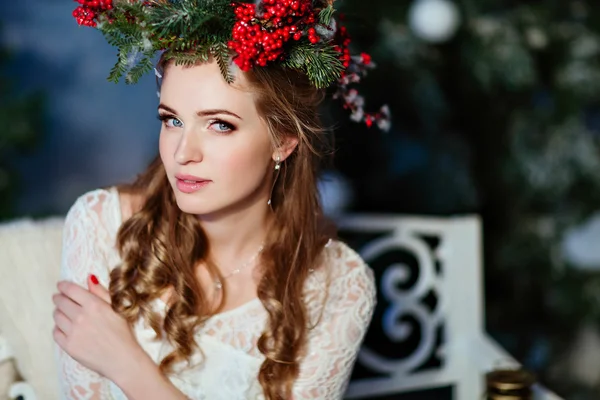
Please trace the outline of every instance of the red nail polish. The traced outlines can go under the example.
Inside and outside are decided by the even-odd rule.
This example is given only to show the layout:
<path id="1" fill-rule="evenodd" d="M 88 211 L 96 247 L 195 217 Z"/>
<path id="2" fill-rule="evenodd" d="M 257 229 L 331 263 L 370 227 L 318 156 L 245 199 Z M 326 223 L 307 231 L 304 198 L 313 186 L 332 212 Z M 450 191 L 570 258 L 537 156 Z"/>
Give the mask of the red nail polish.
<path id="1" fill-rule="evenodd" d="M 99 281 L 97 277 L 93 274 L 91 274 L 90 277 L 91 280 L 94 285 L 100 284 L 99 283 Z"/>

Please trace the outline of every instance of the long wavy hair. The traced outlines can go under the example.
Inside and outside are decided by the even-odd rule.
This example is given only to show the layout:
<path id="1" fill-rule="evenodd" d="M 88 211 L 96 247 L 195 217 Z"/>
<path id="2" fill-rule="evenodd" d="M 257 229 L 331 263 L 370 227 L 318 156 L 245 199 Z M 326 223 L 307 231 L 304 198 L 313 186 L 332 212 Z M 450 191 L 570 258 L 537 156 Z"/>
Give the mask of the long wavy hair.
<path id="1" fill-rule="evenodd" d="M 324 93 L 312 86 L 306 76 L 301 73 L 275 66 L 253 69 L 245 74 L 251 90 L 256 93 L 258 112 L 265 122 L 275 147 L 286 134 L 299 138 L 297 148 L 282 164 L 272 192 L 273 221 L 261 254 L 261 278 L 257 288 L 258 296 L 268 314 L 268 321 L 256 347 L 266 357 L 257 377 L 268 400 L 289 398 L 306 348 L 307 336 L 311 324 L 303 298 L 304 285 L 310 270 L 319 266 L 322 249 L 332 232 L 324 222 L 317 191 L 317 173 L 322 156 L 328 154 L 331 145 L 320 121 L 318 107 Z M 141 317 L 151 325 L 158 338 L 166 337 L 175 350 L 161 361 L 160 368 L 164 374 L 172 373 L 175 363 L 190 360 L 195 350 L 200 350 L 194 339 L 195 330 L 223 307 L 223 301 L 217 309 L 211 306 L 196 277 L 194 268 L 202 262 L 214 279 L 222 279 L 217 267 L 208 257 L 209 244 L 197 218 L 178 209 L 161 160 L 157 158 L 132 184 L 121 186 L 119 190 L 142 199 L 133 214 L 120 228 L 116 243 L 123 262 L 111 272 L 110 292 L 113 308 L 132 324 Z M 172 293 L 164 319 L 153 311 L 150 303 L 171 288 Z M 162 59 L 163 71 L 169 66 Z"/>

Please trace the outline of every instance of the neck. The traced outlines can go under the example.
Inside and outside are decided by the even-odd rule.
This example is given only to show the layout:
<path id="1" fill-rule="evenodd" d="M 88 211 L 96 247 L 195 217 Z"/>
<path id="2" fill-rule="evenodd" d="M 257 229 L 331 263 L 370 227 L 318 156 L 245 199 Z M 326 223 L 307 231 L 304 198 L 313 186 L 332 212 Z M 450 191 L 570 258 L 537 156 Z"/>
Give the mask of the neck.
<path id="1" fill-rule="evenodd" d="M 272 216 L 272 212 L 267 203 L 268 199 L 263 196 L 259 196 L 249 204 L 220 212 L 216 215 L 206 216 L 198 216 L 200 222 L 210 244 L 210 257 L 219 265 L 225 266 L 234 264 L 240 260 L 251 257 L 265 241 Z"/>

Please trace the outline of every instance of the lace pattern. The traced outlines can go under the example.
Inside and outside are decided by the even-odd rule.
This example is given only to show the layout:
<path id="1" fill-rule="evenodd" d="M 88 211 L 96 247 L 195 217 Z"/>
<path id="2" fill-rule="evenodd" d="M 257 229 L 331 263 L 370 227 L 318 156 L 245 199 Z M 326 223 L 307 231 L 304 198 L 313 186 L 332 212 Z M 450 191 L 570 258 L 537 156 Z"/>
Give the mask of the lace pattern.
<path id="1" fill-rule="evenodd" d="M 372 272 L 355 252 L 339 241 L 330 241 L 324 250 L 324 267 L 315 270 L 306 282 L 305 298 L 313 327 L 309 333 L 308 351 L 301 365 L 301 373 L 293 389 L 294 400 L 323 399 L 340 399 L 343 395 L 360 345 L 371 317 L 375 303 L 375 286 Z M 209 319 L 195 335 L 205 357 L 195 354 L 192 361 L 196 367 L 178 370 L 171 380 L 176 387 L 191 399 L 230 400 L 264 399 L 257 375 L 264 358 L 255 345 L 266 324 L 267 314 L 259 300 L 255 299 L 235 309 L 224 312 Z M 108 285 L 110 270 L 120 263 L 115 246 L 116 235 L 121 223 L 121 214 L 117 190 L 108 190 L 99 189 L 88 193 L 79 198 L 68 213 L 65 221 L 61 278 L 75 282 L 85 287 L 88 275 L 94 272 L 103 285 Z M 125 395 L 115 384 L 80 365 L 56 346 L 62 400 L 126 400 Z M 153 330 L 140 321 L 133 328 L 141 346 L 157 364 L 172 350 L 167 342 L 155 341 Z M 164 302 L 157 300 L 158 312 L 164 312 Z"/>

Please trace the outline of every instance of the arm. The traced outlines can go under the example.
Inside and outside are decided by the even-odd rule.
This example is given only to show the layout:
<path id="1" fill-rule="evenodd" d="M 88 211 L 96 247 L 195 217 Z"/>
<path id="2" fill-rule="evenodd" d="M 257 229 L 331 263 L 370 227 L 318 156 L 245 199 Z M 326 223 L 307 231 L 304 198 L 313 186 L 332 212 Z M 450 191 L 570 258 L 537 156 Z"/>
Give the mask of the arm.
<path id="1" fill-rule="evenodd" d="M 108 282 L 111 263 L 118 262 L 114 248 L 114 236 L 116 224 L 111 213 L 116 211 L 110 202 L 115 200 L 107 192 L 97 191 L 79 198 L 67 215 L 65 222 L 61 271 L 61 281 L 58 286 L 60 293 L 52 298 L 61 314 L 55 320 L 62 331 L 55 331 L 61 391 L 61 398 L 71 400 L 101 400 L 112 398 L 109 392 L 109 379 L 119 386 L 130 400 L 187 399 L 161 372 L 158 367 L 137 342 L 128 324 L 111 309 L 109 292 L 97 281 L 90 280 L 90 274 L 94 275 L 102 282 Z M 69 332 L 69 339 L 63 332 Z"/>
<path id="2" fill-rule="evenodd" d="M 84 368 L 98 372 L 99 376 L 104 376 L 121 388 L 129 400 L 161 400 L 167 398 L 173 400 L 185 400 L 186 398 L 161 372 L 159 368 L 140 345 L 127 321 L 113 310 L 110 303 L 110 294 L 94 277 L 90 277 L 88 290 L 73 282 L 62 281 L 57 284 L 60 294 L 52 296 L 57 307 L 55 314 L 56 327 L 53 332 L 54 338 L 59 347 L 75 360 Z M 104 398 L 102 394 L 94 392 L 94 396 Z"/>
<path id="3" fill-rule="evenodd" d="M 115 379 L 115 383 L 121 388 L 129 400 L 162 400 L 166 399 L 173 400 L 190 400 L 182 392 L 177 389 L 165 375 L 161 373 L 157 365 L 144 353 L 134 359 L 132 359 L 130 365 L 123 367 L 125 372 Z"/>
<path id="4" fill-rule="evenodd" d="M 94 192 L 79 198 L 71 208 L 66 217 L 63 235 L 63 243 L 60 279 L 73 282 L 83 287 L 87 287 L 87 277 L 92 273 L 107 282 L 109 268 L 106 247 L 102 240 L 107 240 L 108 232 L 107 227 L 101 222 L 105 219 L 103 213 L 103 206 L 107 195 Z M 109 398 L 107 383 L 105 379 L 97 373 L 83 366 L 73 359 L 63 350 L 59 346 L 55 346 L 61 399 L 70 400 L 100 400 Z"/>
<path id="5" fill-rule="evenodd" d="M 307 354 L 301 365 L 301 371 L 293 390 L 293 400 L 336 400 L 342 398 L 361 344 L 371 319 L 375 303 L 375 285 L 372 273 L 357 254 L 351 254 L 349 259 L 344 260 L 345 266 L 351 265 L 350 270 L 346 270 L 332 282 L 328 299 L 324 307 L 322 316 L 317 326 L 310 332 Z"/>

